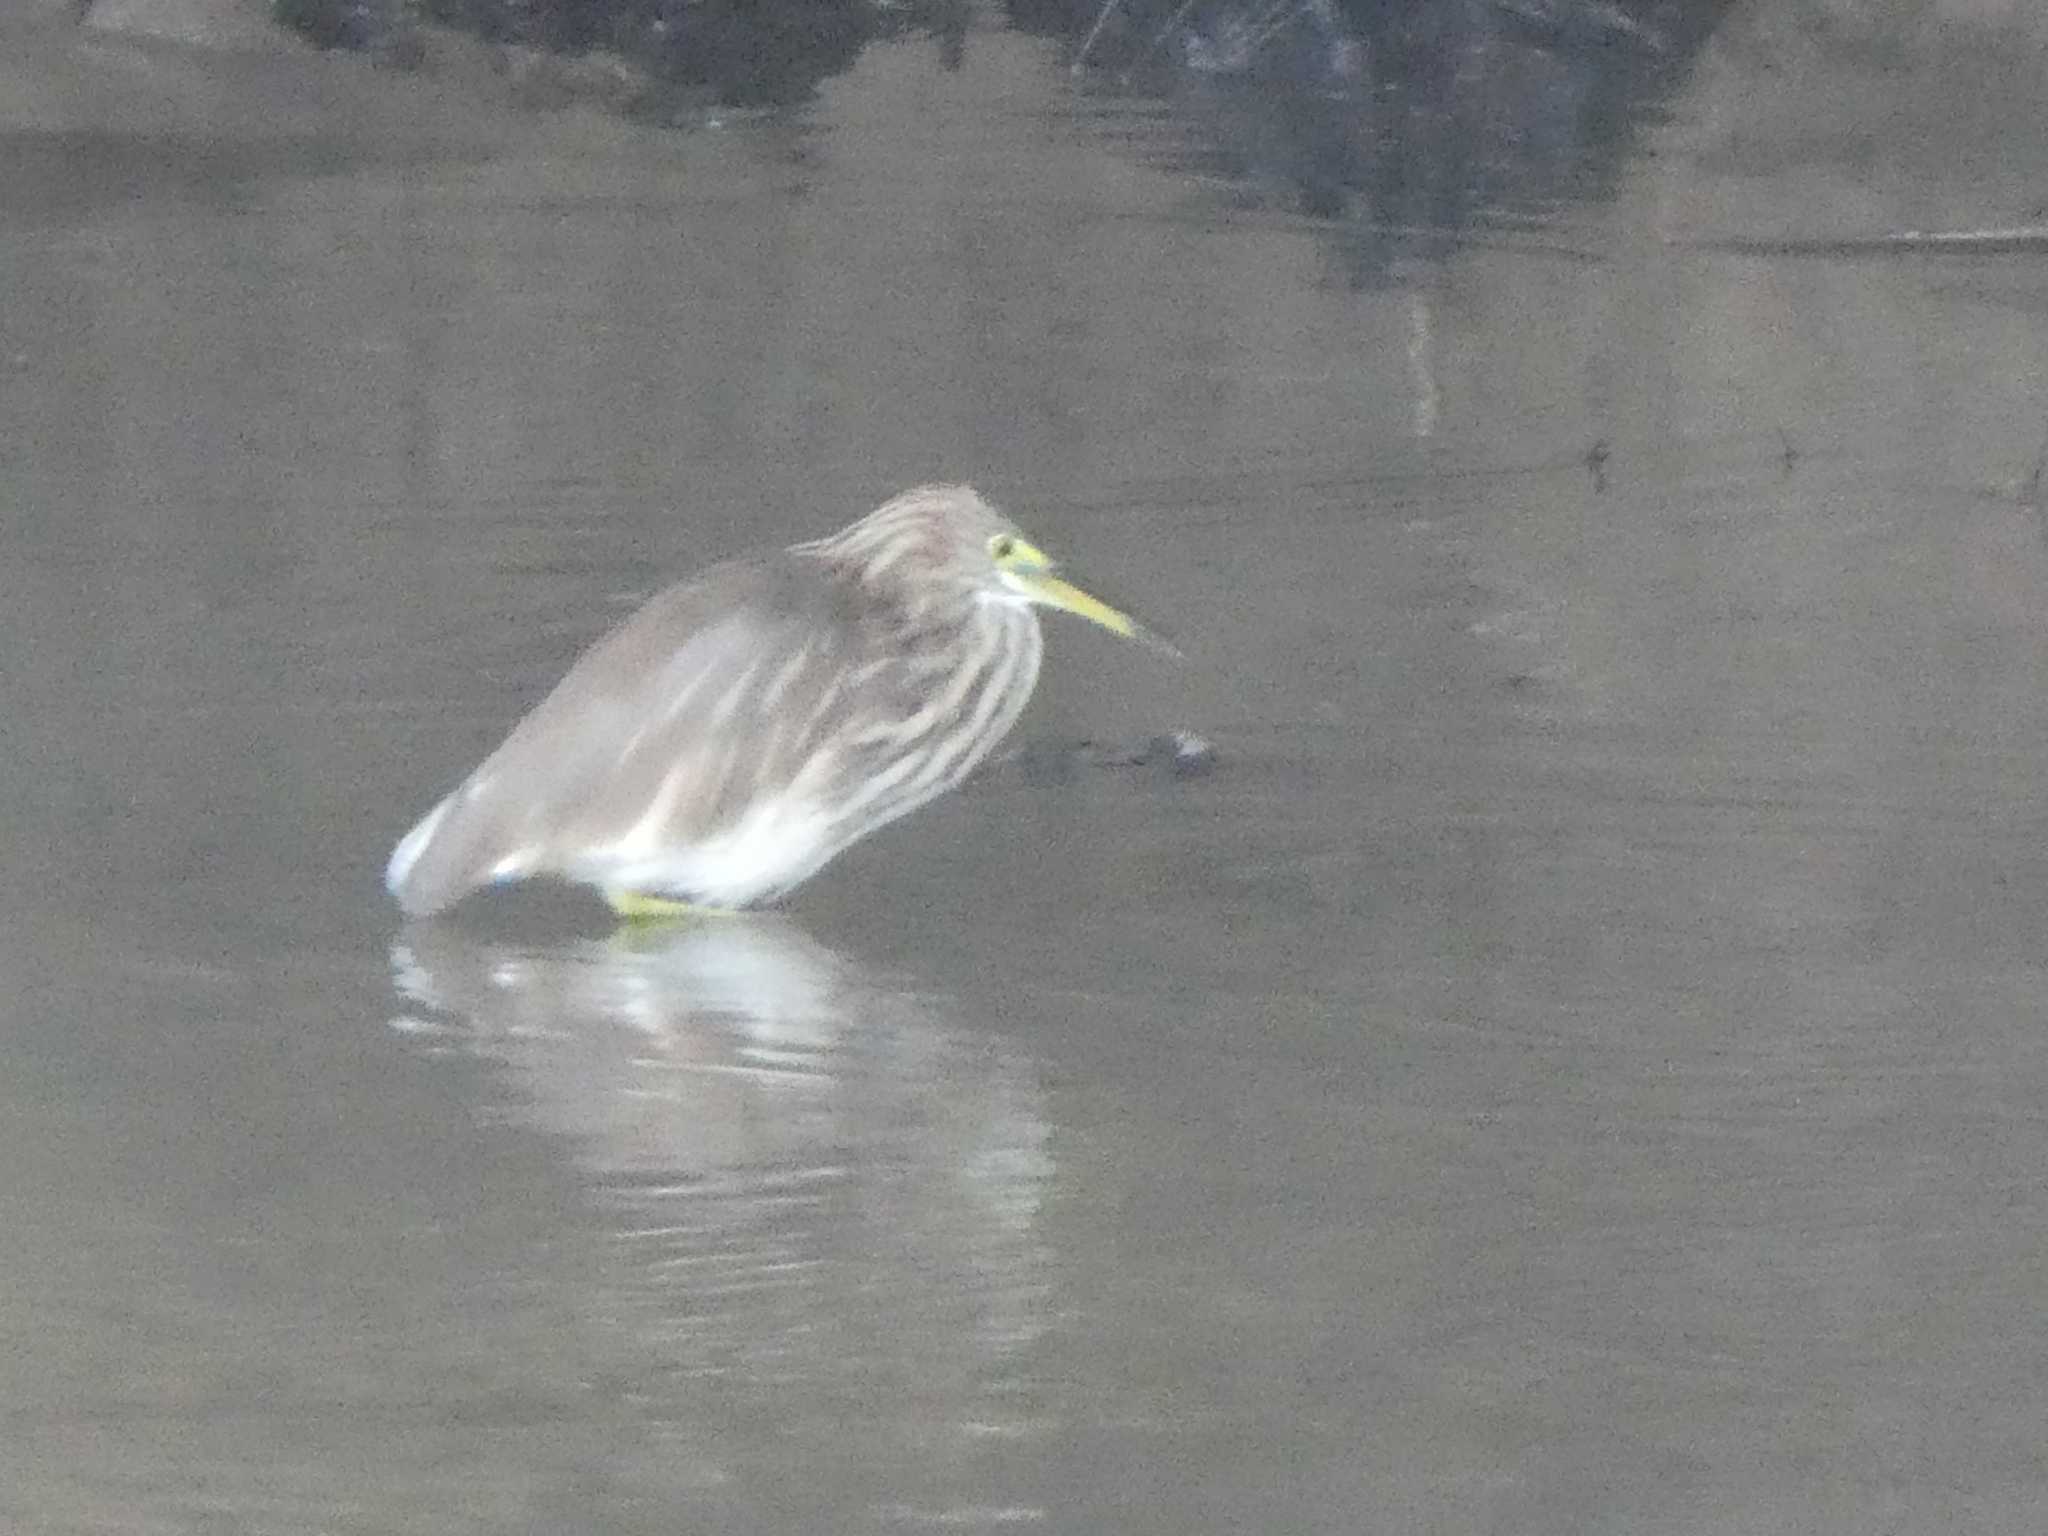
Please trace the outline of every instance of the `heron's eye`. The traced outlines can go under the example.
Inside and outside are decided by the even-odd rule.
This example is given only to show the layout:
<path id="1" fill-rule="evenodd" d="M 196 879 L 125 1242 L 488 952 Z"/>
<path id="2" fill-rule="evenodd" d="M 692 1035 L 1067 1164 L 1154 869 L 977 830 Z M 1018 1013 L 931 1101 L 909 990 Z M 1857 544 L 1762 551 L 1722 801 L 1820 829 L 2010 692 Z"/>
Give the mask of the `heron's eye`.
<path id="1" fill-rule="evenodd" d="M 1006 561 L 1013 555 L 1015 548 L 1015 540 L 1009 535 L 997 535 L 990 540 L 989 549 L 991 557 L 998 562 Z"/>

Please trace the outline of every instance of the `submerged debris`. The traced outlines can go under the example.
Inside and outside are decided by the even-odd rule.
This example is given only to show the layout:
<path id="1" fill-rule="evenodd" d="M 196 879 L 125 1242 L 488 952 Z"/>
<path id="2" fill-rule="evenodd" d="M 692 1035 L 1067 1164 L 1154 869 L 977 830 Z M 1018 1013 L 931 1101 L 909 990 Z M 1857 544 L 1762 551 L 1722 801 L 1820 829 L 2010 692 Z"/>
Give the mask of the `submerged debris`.
<path id="1" fill-rule="evenodd" d="M 998 757 L 991 766 L 996 771 L 1016 773 L 1027 782 L 1037 784 L 1070 782 L 1086 771 L 1145 767 L 1163 776 L 1183 779 L 1203 776 L 1215 769 L 1219 757 L 1212 742 L 1188 730 L 1175 730 L 1150 737 L 1141 743 L 1103 743 L 1088 739 L 1048 740 L 1030 742 Z"/>
<path id="2" fill-rule="evenodd" d="M 1586 452 L 1583 460 L 1592 477 L 1594 495 L 1604 494 L 1608 488 L 1607 465 L 1611 456 L 1611 447 L 1607 440 L 1603 438 L 1595 441 Z"/>

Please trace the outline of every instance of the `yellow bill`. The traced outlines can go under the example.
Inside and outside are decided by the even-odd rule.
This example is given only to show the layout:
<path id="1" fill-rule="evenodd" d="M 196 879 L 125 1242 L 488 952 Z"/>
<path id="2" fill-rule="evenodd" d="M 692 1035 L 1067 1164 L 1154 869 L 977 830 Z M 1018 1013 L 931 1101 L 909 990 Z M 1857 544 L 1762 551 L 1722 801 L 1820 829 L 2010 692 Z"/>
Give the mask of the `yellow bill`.
<path id="1" fill-rule="evenodd" d="M 1126 638 L 1149 646 L 1178 659 L 1182 654 L 1169 640 L 1138 620 L 1046 570 L 1018 570 L 1013 575 L 1033 602 L 1074 614 Z"/>

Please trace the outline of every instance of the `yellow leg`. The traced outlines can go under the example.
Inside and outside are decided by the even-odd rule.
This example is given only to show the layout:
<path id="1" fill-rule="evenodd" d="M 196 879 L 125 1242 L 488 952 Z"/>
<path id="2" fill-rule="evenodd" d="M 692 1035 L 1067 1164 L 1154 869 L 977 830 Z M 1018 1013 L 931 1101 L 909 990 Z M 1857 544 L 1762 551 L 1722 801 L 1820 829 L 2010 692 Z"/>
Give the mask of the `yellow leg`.
<path id="1" fill-rule="evenodd" d="M 674 922 L 709 917 L 727 917 L 736 915 L 733 909 L 705 905 L 655 896 L 643 892 L 606 888 L 603 895 L 618 918 L 630 923 Z"/>

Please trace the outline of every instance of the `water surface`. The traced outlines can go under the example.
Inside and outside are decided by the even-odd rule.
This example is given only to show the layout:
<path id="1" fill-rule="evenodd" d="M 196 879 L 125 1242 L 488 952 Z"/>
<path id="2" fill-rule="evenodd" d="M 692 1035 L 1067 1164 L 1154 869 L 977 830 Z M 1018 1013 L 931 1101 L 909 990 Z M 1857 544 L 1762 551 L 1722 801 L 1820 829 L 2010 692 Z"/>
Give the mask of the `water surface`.
<path id="1" fill-rule="evenodd" d="M 1070 75 L 1062 49 L 987 18 L 955 59 L 929 40 L 875 45 L 804 109 L 685 134 L 458 104 L 349 62 L 96 51 L 0 141 L 24 214 L 0 234 L 1 821 L 0 1195 L 0 1523 L 52 1532 L 1296 1531 L 1711 1532 L 2032 1529 L 2043 1497 L 2044 1103 L 2042 698 L 2048 553 L 2027 481 L 2047 418 L 2048 294 L 2031 259 L 1763 254 L 1727 239 L 1868 235 L 2011 216 L 2031 131 L 1970 116 L 1943 157 L 1895 126 L 1913 91 L 1768 35 L 1717 38 L 1583 197 L 1387 244 L 1366 201 L 1305 218 L 1268 162 L 1223 182 L 1184 152 L 1215 120 Z M 1057 623 L 1025 741 L 1126 743 L 1185 726 L 1218 744 L 1215 774 L 1000 771 L 850 852 L 773 918 L 617 937 L 588 905 L 549 897 L 405 930 L 376 887 L 387 846 L 604 627 L 677 571 L 833 527 L 908 482 L 973 478 L 1096 584 L 1179 633 L 1183 667 Z M 1790 107 L 1826 87 L 1842 105 L 1832 138 Z"/>

